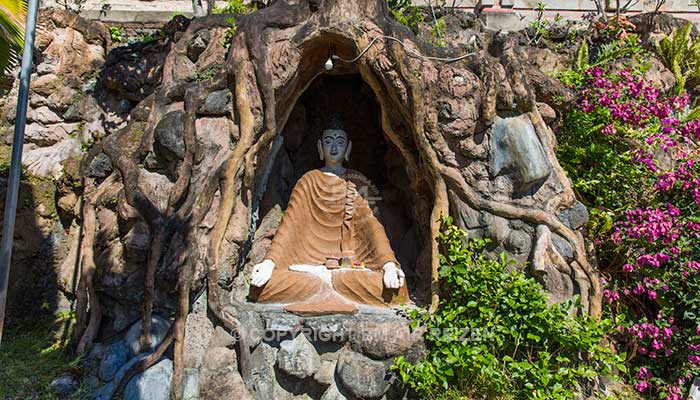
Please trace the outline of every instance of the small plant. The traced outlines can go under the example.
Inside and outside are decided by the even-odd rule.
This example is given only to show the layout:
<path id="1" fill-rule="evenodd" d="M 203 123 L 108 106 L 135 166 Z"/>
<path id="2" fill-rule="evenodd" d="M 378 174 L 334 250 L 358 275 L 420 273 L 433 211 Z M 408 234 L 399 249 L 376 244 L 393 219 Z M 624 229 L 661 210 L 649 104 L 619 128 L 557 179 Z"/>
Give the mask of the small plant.
<path id="1" fill-rule="evenodd" d="M 122 27 L 116 26 L 110 26 L 109 29 L 110 33 L 110 37 L 113 43 L 114 42 L 122 42 L 123 38 L 123 31 Z"/>
<path id="2" fill-rule="evenodd" d="M 229 23 L 230 26 L 226 29 L 224 36 L 224 41 L 223 46 L 228 49 L 231 45 L 233 38 L 235 35 L 237 31 L 237 25 L 234 17 L 229 17 L 225 20 Z"/>
<path id="3" fill-rule="evenodd" d="M 692 25 L 689 21 L 684 26 L 679 29 L 674 31 L 670 37 L 666 36 L 661 41 L 656 44 L 656 52 L 660 57 L 664 63 L 673 73 L 676 79 L 676 84 L 674 90 L 676 94 L 684 93 L 686 84 L 689 79 L 694 80 L 700 79 L 700 43 L 692 40 L 690 36 Z"/>
<path id="4" fill-rule="evenodd" d="M 419 33 L 420 25 L 426 20 L 419 7 L 411 4 L 411 0 L 388 0 L 389 7 L 395 19 L 400 23 L 408 27 L 416 35 Z"/>
<path id="5" fill-rule="evenodd" d="M 223 7 L 214 9 L 214 14 L 246 14 L 251 13 L 257 11 L 257 5 L 255 4 L 252 5 L 244 3 L 243 0 L 227 0 L 227 4 Z"/>
<path id="6" fill-rule="evenodd" d="M 508 266 L 515 263 L 504 255 L 498 260 L 489 259 L 483 252 L 488 240 L 466 240 L 465 232 L 453 225 L 451 218 L 443 218 L 440 236 L 440 277 L 442 298 L 437 311 L 431 315 L 424 309 L 411 311 L 412 327 L 423 326 L 426 330 L 426 341 L 429 353 L 423 362 L 410 363 L 402 357 L 397 358 L 393 367 L 405 383 L 418 392 L 421 398 L 443 398 L 444 392 L 449 392 L 452 399 L 476 393 L 482 398 L 533 399 L 575 399 L 580 384 L 610 372 L 614 366 L 623 370 L 622 359 L 600 343 L 612 326 L 611 320 L 597 320 L 571 311 L 580 305 L 579 299 L 562 304 L 549 305 L 541 284 L 516 268 L 510 272 Z"/>
<path id="7" fill-rule="evenodd" d="M 432 41 L 431 39 L 432 44 L 438 47 L 447 47 L 446 35 L 447 25 L 444 17 L 440 18 L 436 19 L 431 28 L 431 35 Z"/>

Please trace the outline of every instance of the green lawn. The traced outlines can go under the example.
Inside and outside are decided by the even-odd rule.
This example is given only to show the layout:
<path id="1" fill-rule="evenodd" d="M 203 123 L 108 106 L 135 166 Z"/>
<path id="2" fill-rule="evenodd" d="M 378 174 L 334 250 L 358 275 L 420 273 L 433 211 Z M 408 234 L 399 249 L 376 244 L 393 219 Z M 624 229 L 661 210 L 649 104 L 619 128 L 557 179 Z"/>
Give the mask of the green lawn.
<path id="1" fill-rule="evenodd" d="M 78 359 L 70 356 L 66 350 L 67 340 L 56 339 L 56 324 L 49 320 L 42 320 L 6 327 L 0 345 L 0 399 L 53 399 L 58 397 L 51 392 L 50 383 L 55 377 L 67 372 L 77 373 Z M 76 393 L 72 398 L 80 397 L 80 393 Z"/>

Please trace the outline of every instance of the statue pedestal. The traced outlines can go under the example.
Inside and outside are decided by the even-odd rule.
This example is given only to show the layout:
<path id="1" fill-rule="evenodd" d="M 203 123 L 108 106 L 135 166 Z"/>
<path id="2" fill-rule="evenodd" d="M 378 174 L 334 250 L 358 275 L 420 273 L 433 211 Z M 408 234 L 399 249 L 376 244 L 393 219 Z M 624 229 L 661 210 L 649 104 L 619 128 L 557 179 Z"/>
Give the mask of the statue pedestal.
<path id="1" fill-rule="evenodd" d="M 399 355 L 415 360 L 424 356 L 423 329 L 410 330 L 408 319 L 397 310 L 376 307 L 360 306 L 357 314 L 345 315 L 298 316 L 285 311 L 283 305 L 246 303 L 228 306 L 226 311 L 238 317 L 252 348 L 253 383 L 256 399 L 281 399 L 292 398 L 292 394 L 306 394 L 315 398 L 401 398 L 389 371 L 393 358 Z"/>

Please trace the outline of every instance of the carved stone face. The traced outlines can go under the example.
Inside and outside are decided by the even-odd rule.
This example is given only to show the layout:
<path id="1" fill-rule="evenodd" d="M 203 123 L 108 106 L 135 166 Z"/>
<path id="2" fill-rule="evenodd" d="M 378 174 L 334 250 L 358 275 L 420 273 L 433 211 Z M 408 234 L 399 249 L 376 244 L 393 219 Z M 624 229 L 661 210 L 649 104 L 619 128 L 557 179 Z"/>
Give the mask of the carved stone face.
<path id="1" fill-rule="evenodd" d="M 318 143 L 318 147 L 320 158 L 325 161 L 327 166 L 332 166 L 342 164 L 343 160 L 348 161 L 352 146 L 351 141 L 348 140 L 347 134 L 345 131 L 337 129 L 328 129 L 323 131 L 322 136 Z"/>

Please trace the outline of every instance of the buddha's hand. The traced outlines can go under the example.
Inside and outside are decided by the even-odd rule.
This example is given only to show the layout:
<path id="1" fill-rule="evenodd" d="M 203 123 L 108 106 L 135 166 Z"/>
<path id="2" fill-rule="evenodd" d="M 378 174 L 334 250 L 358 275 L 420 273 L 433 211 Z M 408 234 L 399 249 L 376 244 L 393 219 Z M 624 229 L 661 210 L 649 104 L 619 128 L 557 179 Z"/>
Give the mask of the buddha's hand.
<path id="1" fill-rule="evenodd" d="M 260 287 L 264 285 L 271 279 L 273 270 L 276 264 L 271 260 L 267 259 L 262 262 L 254 266 L 252 270 L 251 283 L 253 286 Z"/>
<path id="2" fill-rule="evenodd" d="M 384 272 L 383 277 L 383 283 L 386 288 L 393 289 L 397 289 L 403 286 L 405 278 L 405 274 L 402 270 L 398 268 L 394 262 L 387 262 L 383 267 Z"/>

